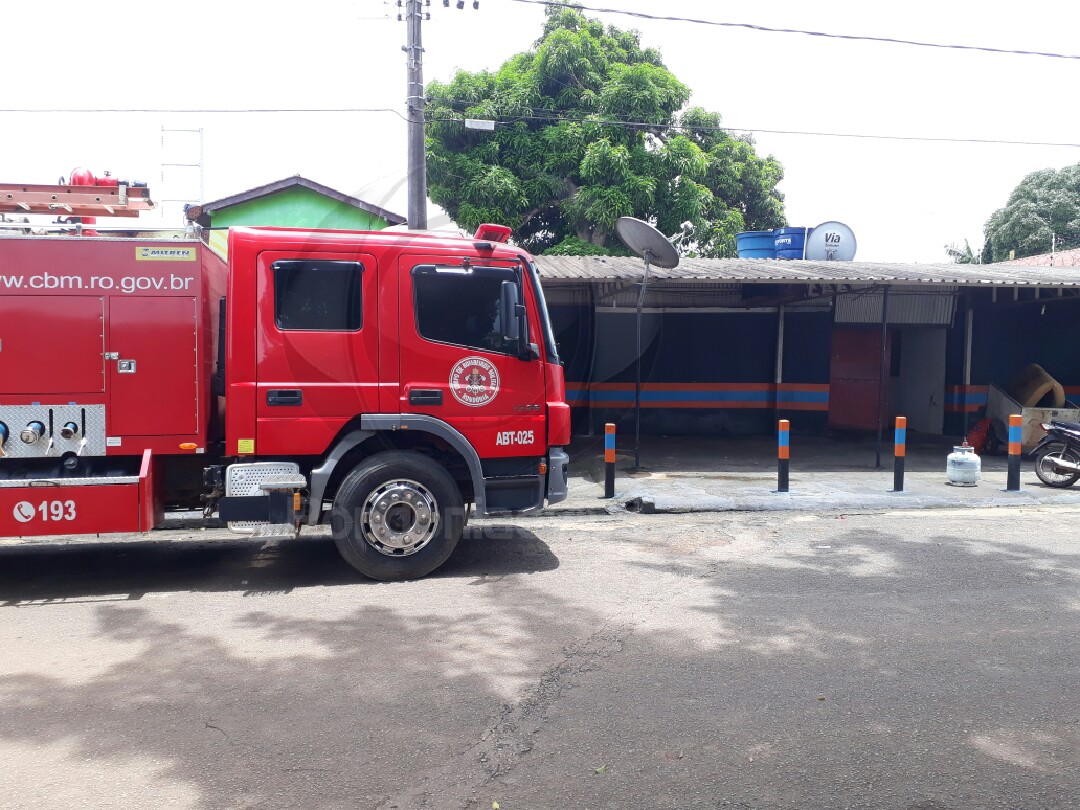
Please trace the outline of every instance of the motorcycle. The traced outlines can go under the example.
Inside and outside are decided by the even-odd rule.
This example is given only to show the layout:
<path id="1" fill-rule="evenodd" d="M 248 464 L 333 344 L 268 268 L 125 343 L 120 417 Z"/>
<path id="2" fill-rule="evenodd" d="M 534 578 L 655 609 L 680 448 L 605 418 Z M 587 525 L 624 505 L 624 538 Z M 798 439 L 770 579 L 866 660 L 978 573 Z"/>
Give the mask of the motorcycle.
<path id="1" fill-rule="evenodd" d="M 1040 481 L 1050 487 L 1065 488 L 1072 486 L 1080 477 L 1080 423 L 1060 421 L 1040 424 L 1047 434 L 1032 451 L 1036 474 Z"/>

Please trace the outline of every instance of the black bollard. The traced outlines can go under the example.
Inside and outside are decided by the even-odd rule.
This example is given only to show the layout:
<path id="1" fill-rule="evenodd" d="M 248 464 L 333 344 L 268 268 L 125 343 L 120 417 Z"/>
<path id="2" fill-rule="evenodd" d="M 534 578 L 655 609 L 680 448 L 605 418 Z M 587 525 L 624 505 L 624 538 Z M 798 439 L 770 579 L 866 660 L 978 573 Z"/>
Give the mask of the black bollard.
<path id="1" fill-rule="evenodd" d="M 790 430 L 790 421 L 782 418 L 779 422 L 778 431 L 778 492 L 789 492 Z"/>
<path id="2" fill-rule="evenodd" d="M 904 476 L 906 453 L 906 428 L 907 422 L 906 417 L 897 416 L 895 422 L 894 445 L 894 492 L 904 492 Z"/>
<path id="3" fill-rule="evenodd" d="M 1014 414 L 1009 416 L 1008 441 L 1008 454 L 1007 491 L 1020 491 L 1021 436 L 1022 432 L 1022 415 Z"/>
<path id="4" fill-rule="evenodd" d="M 615 423 L 605 423 L 605 491 L 604 498 L 614 498 L 615 492 Z"/>

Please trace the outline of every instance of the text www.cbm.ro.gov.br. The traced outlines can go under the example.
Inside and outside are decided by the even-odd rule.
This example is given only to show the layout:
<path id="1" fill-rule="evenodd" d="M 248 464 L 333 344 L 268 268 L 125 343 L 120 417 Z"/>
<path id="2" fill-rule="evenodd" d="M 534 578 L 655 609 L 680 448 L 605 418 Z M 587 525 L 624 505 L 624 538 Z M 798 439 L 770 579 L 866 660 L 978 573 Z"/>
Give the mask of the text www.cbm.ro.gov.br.
<path id="1" fill-rule="evenodd" d="M 44 273 L 29 276 L 19 275 L 0 275 L 0 289 L 67 290 L 119 291 L 126 294 L 151 291 L 188 291 L 195 278 L 171 274 L 167 277 L 135 276 L 125 276 L 118 278 L 107 276 L 91 276 L 84 278 L 80 276 Z"/>

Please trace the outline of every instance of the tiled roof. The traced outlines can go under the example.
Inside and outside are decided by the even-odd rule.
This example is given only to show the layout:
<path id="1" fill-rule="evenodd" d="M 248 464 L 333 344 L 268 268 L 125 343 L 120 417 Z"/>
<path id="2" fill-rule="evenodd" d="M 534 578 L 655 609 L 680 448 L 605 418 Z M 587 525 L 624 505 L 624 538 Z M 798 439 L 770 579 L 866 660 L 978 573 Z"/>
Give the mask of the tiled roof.
<path id="1" fill-rule="evenodd" d="M 1058 251 L 1054 253 L 1036 255 L 999 263 L 1002 265 L 1013 266 L 1038 267 L 1080 268 L 1080 248 Z"/>

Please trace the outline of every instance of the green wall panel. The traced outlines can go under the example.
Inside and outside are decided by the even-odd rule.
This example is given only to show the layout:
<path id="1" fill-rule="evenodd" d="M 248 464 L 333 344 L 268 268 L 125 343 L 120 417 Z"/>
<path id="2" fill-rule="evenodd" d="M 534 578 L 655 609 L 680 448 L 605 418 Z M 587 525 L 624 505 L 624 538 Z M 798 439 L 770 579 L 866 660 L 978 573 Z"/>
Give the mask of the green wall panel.
<path id="1" fill-rule="evenodd" d="M 387 221 L 375 215 L 324 196 L 304 187 L 294 186 L 274 193 L 262 198 L 238 204 L 212 212 L 210 216 L 212 228 L 219 228 L 242 225 L 357 230 L 380 230 L 388 226 Z"/>

